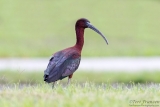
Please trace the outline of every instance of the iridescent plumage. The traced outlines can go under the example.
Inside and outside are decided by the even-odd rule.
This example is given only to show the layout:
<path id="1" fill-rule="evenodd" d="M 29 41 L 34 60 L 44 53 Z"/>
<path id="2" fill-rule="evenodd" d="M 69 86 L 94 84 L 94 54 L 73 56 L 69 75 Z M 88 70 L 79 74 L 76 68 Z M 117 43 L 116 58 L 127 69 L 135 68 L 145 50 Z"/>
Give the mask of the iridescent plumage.
<path id="1" fill-rule="evenodd" d="M 73 74 L 78 68 L 80 63 L 81 57 L 81 52 L 83 47 L 84 41 L 84 30 L 85 28 L 89 28 L 93 30 L 102 36 L 103 38 L 106 42 L 108 45 L 108 42 L 104 35 L 96 28 L 91 24 L 90 25 L 90 21 L 84 18 L 78 19 L 75 25 L 76 37 L 76 44 L 72 47 L 59 51 L 54 54 L 49 61 L 49 63 L 46 70 L 44 72 L 44 81 L 48 82 L 46 83 L 51 83 L 51 82 L 55 83 L 55 81 L 60 80 L 66 77 L 69 77 L 68 82 L 69 85 L 70 79 L 71 79 Z"/>

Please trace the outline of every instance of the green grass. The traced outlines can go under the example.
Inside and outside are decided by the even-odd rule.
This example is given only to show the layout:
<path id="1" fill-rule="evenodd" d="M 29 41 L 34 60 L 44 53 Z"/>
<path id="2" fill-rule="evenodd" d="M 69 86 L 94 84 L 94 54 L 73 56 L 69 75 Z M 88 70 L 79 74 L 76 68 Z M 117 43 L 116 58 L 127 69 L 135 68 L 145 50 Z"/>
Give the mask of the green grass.
<path id="1" fill-rule="evenodd" d="M 43 72 L 31 72 L 9 71 L 0 71 L 0 107 L 107 107 L 128 107 L 141 105 L 142 106 L 153 106 L 160 105 L 160 102 L 154 103 L 159 100 L 160 92 L 160 83 L 159 85 L 160 80 L 159 78 L 160 72 L 138 72 L 134 73 L 118 72 L 81 72 L 81 71 L 74 73 L 73 78 L 69 86 L 66 85 L 67 79 L 62 80 L 55 85 L 54 89 L 52 89 L 51 84 L 45 84 L 43 81 Z"/>
<path id="2" fill-rule="evenodd" d="M 120 1 L 116 0 L 105 0 L 99 1 L 87 0 L 76 1 L 72 0 L 68 1 L 48 0 L 47 1 L 43 0 L 39 1 L 35 0 L 18 0 L 14 1 L 10 0 L 0 0 L 0 57 L 44 57 L 49 56 L 53 53 L 57 51 L 73 45 L 75 44 L 75 34 L 74 27 L 75 21 L 79 18 L 84 17 L 89 19 L 93 25 L 94 25 L 101 31 L 105 34 L 109 41 L 109 45 L 107 46 L 100 36 L 94 32 L 88 29 L 85 32 L 85 43 L 83 51 L 83 56 L 151 56 L 160 55 L 159 43 L 160 37 L 160 30 L 159 32 L 160 24 L 160 15 L 159 13 L 160 9 L 160 5 L 158 0 L 124 0 Z"/>
<path id="3" fill-rule="evenodd" d="M 109 83 L 124 83 L 129 84 L 127 83 L 133 82 L 137 84 L 138 83 L 159 83 L 160 81 L 160 77 L 159 79 L 160 73 L 160 72 L 156 71 L 150 72 L 145 71 L 143 72 L 130 73 L 126 72 L 90 72 L 92 71 L 88 72 L 78 71 L 74 73 L 72 80 L 73 83 L 83 83 L 87 81 L 90 81 L 96 84 Z M 12 84 L 16 83 L 23 84 L 39 84 L 44 83 L 43 80 L 43 72 L 29 72 L 11 71 L 1 71 L 0 74 L 0 84 Z M 60 82 L 63 84 L 66 84 L 67 82 L 67 78 L 66 78 Z"/>
<path id="4" fill-rule="evenodd" d="M 53 90 L 49 85 L 45 84 L 40 84 L 32 86 L 25 86 L 21 87 L 17 84 L 16 83 L 13 87 L 5 86 L 1 87 L 0 92 L 0 106 L 3 107 L 74 107 L 107 107 L 130 107 L 134 105 L 136 106 L 139 105 L 144 106 L 148 105 L 147 107 L 150 105 L 154 106 L 156 105 L 160 106 L 160 102 L 156 103 L 154 102 L 159 101 L 160 89 L 160 85 L 158 84 L 153 84 L 149 86 L 130 84 L 130 87 L 127 86 L 123 84 L 117 84 L 117 86 L 114 86 L 110 84 L 106 84 L 96 85 L 94 83 L 86 82 L 82 84 L 71 83 L 70 86 L 66 87 L 60 85 L 56 85 L 56 86 Z"/>

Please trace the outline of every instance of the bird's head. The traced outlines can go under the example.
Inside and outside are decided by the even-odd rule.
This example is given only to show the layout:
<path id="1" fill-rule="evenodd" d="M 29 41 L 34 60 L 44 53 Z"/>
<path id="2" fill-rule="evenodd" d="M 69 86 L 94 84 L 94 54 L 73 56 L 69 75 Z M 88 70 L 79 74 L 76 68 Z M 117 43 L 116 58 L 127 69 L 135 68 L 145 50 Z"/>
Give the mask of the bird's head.
<path id="1" fill-rule="evenodd" d="M 88 28 L 87 22 L 88 23 L 90 23 L 90 21 L 84 18 L 80 18 L 82 19 L 77 20 L 76 25 L 76 27 L 87 28 Z"/>
<path id="2" fill-rule="evenodd" d="M 77 27 L 84 28 L 89 28 L 93 30 L 102 36 L 103 38 L 106 42 L 108 45 L 108 42 L 106 38 L 97 28 L 92 25 L 88 19 L 82 18 L 78 20 L 77 21 L 75 26 Z"/>

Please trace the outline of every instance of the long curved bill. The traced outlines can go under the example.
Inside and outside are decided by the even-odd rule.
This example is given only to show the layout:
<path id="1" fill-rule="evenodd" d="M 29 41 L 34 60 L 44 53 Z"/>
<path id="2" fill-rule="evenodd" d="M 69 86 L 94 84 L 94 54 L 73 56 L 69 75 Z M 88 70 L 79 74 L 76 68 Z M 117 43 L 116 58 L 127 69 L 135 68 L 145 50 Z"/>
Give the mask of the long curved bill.
<path id="1" fill-rule="evenodd" d="M 105 41 L 106 41 L 106 42 L 108 46 L 108 41 L 104 35 L 96 28 L 91 24 L 92 23 L 87 22 L 88 29 L 89 28 L 93 30 L 102 36 Z"/>

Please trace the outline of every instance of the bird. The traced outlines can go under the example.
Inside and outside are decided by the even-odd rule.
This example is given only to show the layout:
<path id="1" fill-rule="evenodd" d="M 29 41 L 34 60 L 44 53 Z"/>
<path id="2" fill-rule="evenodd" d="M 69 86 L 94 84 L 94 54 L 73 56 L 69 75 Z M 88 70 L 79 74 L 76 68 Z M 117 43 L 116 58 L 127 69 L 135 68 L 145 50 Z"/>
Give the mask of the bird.
<path id="1" fill-rule="evenodd" d="M 78 69 L 81 59 L 81 54 L 84 43 L 84 32 L 85 28 L 89 28 L 98 33 L 104 39 L 108 46 L 108 41 L 104 35 L 95 27 L 91 24 L 89 20 L 85 18 L 81 18 L 77 20 L 75 24 L 76 40 L 76 44 L 73 46 L 57 52 L 52 55 L 50 59 L 47 67 L 45 71 L 44 72 L 44 80 L 46 83 L 50 83 L 53 82 L 52 88 L 53 87 L 54 87 L 55 82 L 59 80 L 61 80 L 67 77 L 68 77 L 68 81 L 67 84 L 69 85 L 74 72 Z"/>

